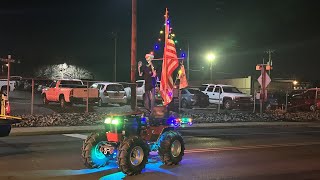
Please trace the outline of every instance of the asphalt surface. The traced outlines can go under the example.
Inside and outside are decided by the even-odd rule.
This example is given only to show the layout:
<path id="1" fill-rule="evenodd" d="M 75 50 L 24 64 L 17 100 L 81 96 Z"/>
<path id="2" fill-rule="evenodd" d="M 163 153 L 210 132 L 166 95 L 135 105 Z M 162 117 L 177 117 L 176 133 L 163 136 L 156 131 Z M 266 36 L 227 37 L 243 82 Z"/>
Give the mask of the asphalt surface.
<path id="1" fill-rule="evenodd" d="M 65 108 L 64 109 L 60 108 L 59 103 L 49 103 L 49 105 L 43 105 L 42 100 L 41 94 L 42 93 L 38 92 L 34 94 L 33 109 L 33 114 L 41 114 L 43 115 L 57 113 L 82 113 L 86 112 L 86 104 L 74 104 L 73 106 Z M 31 98 L 32 100 L 31 92 L 27 91 L 15 90 L 11 92 L 9 97 L 12 115 L 20 115 L 31 114 Z M 131 109 L 130 105 L 120 106 L 117 104 L 112 104 L 104 105 L 103 107 L 99 107 L 93 104 L 89 104 L 89 109 L 88 107 L 89 112 L 112 112 L 114 113 L 130 111 Z M 205 109 L 211 111 L 217 111 L 217 107 L 215 105 L 211 105 L 207 108 L 194 107 L 194 109 L 201 110 Z M 137 105 L 140 107 L 144 106 L 142 105 L 140 101 Z M 189 111 L 192 109 L 184 109 Z M 221 108 L 221 112 L 225 112 Z M 248 110 L 251 112 L 253 109 Z"/>
<path id="2" fill-rule="evenodd" d="M 157 156 L 153 155 L 142 174 L 136 176 L 126 177 L 123 173 L 118 170 L 116 165 L 112 163 L 106 167 L 98 169 L 87 169 L 84 167 L 80 157 L 80 150 L 83 140 L 87 134 L 46 135 L 41 136 L 21 136 L 0 138 L 0 179 L 75 179 L 79 180 L 86 179 L 126 179 L 130 180 L 137 179 L 151 179 L 155 180 L 159 179 L 192 179 L 219 179 L 232 180 L 237 179 L 241 180 L 246 179 L 264 179 L 268 180 L 272 179 L 285 179 L 296 180 L 294 179 L 316 180 L 320 179 L 320 128 L 305 127 L 301 128 L 296 127 L 292 128 L 287 127 L 285 128 L 240 128 L 218 129 L 205 129 L 195 128 L 181 131 L 184 137 L 186 144 L 186 149 L 184 158 L 180 165 L 170 167 L 162 165 Z"/>

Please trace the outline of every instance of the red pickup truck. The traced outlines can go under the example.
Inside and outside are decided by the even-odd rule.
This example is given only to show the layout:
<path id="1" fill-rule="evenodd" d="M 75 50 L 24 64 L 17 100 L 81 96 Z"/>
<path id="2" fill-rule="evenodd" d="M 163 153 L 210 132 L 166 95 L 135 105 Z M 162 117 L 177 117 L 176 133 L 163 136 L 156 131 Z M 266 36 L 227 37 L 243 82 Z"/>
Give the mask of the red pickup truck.
<path id="1" fill-rule="evenodd" d="M 76 104 L 82 104 L 86 103 L 88 96 L 89 102 L 90 103 L 97 103 L 99 99 L 98 89 L 94 88 L 86 88 L 88 87 L 82 84 L 84 83 L 80 80 L 55 80 L 57 81 L 53 81 L 51 85 L 47 88 L 43 89 L 42 94 L 43 102 L 44 104 L 48 104 L 50 102 L 59 102 L 61 107 L 63 108 L 67 105 Z"/>

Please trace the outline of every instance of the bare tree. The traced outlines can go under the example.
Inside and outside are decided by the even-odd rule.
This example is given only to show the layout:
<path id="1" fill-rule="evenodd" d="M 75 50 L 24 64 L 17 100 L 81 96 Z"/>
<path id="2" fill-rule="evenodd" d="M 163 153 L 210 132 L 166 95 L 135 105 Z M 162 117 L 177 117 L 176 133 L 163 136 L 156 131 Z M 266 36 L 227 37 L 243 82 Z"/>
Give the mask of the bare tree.
<path id="1" fill-rule="evenodd" d="M 37 70 L 35 75 L 36 75 L 37 78 L 58 79 L 60 78 L 77 79 L 93 79 L 93 74 L 87 70 L 83 68 L 76 66 L 72 65 L 60 64 L 58 65 L 49 65 L 41 67 Z"/>

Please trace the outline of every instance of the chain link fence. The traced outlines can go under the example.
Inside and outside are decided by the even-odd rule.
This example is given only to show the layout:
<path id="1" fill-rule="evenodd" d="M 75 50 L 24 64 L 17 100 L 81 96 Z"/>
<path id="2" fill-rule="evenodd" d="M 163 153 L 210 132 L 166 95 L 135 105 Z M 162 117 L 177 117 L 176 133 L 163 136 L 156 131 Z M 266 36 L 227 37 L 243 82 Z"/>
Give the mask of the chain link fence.
<path id="1" fill-rule="evenodd" d="M 12 115 L 42 114 L 67 113 L 111 112 L 131 111 L 131 102 L 136 100 L 136 98 L 131 98 L 131 91 L 132 87 L 136 87 L 136 83 L 116 82 L 118 83 L 99 81 L 85 81 L 71 80 L 55 81 L 48 79 L 22 78 L 21 79 L 12 81 L 12 87 L 9 92 L 9 97 Z M 2 90 L 4 94 L 7 91 Z"/>
<path id="2" fill-rule="evenodd" d="M 10 87 L 9 97 L 12 115 L 35 114 L 74 113 L 86 113 L 93 112 L 104 113 L 111 112 L 118 113 L 131 111 L 132 108 L 143 106 L 143 98 L 144 86 L 140 83 L 117 82 L 117 84 L 111 82 L 97 81 L 89 81 L 83 80 L 81 84 L 71 82 L 58 83 L 48 79 L 24 78 L 15 81 L 13 88 Z M 267 88 L 265 101 L 261 101 L 261 97 L 260 89 L 237 88 L 230 86 L 215 87 L 195 86 L 190 86 L 177 92 L 179 96 L 174 101 L 179 111 L 185 109 L 202 110 L 219 113 L 231 111 L 244 111 L 248 112 L 261 113 L 273 110 L 284 111 L 315 111 L 319 109 L 320 105 L 320 90 L 315 88 L 305 92 L 305 90 L 279 89 L 275 89 Z M 136 89 L 136 96 L 132 99 L 131 92 L 132 89 Z M 158 92 L 156 99 L 161 99 Z M 0 88 L 3 91 L 7 88 Z"/>
<path id="3" fill-rule="evenodd" d="M 320 89 L 317 88 L 296 90 L 290 89 L 283 89 L 267 88 L 266 91 L 264 101 L 261 95 L 261 89 L 257 88 L 238 88 L 230 86 L 189 86 L 188 88 L 181 90 L 181 94 L 180 98 L 181 104 L 180 109 L 187 109 L 215 111 L 219 113 L 227 111 L 244 111 L 256 113 L 262 113 L 270 111 L 294 112 L 299 111 L 317 111 L 320 107 Z"/>

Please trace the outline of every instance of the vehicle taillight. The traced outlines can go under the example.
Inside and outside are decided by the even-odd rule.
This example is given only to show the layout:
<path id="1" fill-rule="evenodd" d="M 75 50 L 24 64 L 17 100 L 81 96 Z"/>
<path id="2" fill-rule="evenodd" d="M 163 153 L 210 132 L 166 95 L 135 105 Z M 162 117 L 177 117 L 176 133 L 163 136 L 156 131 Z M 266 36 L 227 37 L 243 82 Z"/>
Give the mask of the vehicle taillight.
<path id="1" fill-rule="evenodd" d="M 9 101 L 6 101 L 5 109 L 6 111 L 6 115 L 10 115 L 11 110 L 10 106 Z"/>

